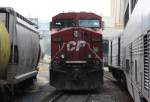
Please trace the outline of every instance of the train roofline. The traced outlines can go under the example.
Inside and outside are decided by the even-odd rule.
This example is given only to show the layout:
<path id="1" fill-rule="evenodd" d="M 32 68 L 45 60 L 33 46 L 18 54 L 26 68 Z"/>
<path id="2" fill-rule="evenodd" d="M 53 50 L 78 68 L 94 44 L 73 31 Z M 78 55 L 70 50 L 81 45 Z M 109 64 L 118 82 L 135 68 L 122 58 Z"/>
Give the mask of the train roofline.
<path id="1" fill-rule="evenodd" d="M 96 14 L 91 12 L 62 12 L 62 13 L 60 13 L 52 17 L 52 20 L 58 19 L 65 15 L 65 16 L 68 16 L 68 15 L 75 15 L 73 17 L 69 17 L 69 18 L 78 18 L 79 19 L 80 18 L 80 15 L 82 17 L 83 15 L 86 15 L 86 16 L 89 15 L 89 16 L 93 16 L 95 19 L 99 19 L 102 20 L 102 16 Z M 82 16 L 81 15 L 82 15 Z"/>
<path id="2" fill-rule="evenodd" d="M 37 29 L 38 27 L 38 25 L 37 25 L 28 19 L 23 16 L 17 12 L 11 7 L 0 7 L 0 12 L 4 12 L 9 13 L 13 15 L 16 15 L 18 17 L 31 25 L 34 25 Z"/>

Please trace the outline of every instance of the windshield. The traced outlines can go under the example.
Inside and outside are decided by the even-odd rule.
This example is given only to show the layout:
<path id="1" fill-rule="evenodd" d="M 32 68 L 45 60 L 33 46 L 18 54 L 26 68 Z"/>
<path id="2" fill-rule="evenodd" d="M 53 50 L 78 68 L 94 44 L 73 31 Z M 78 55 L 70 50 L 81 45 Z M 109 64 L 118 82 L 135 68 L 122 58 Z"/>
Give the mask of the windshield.
<path id="1" fill-rule="evenodd" d="M 55 23 L 55 27 L 61 28 L 64 27 L 71 27 L 76 25 L 76 22 L 73 20 L 56 20 Z"/>
<path id="2" fill-rule="evenodd" d="M 98 27 L 96 28 L 100 27 L 100 23 L 99 20 L 79 20 L 79 26 L 82 27 Z"/>

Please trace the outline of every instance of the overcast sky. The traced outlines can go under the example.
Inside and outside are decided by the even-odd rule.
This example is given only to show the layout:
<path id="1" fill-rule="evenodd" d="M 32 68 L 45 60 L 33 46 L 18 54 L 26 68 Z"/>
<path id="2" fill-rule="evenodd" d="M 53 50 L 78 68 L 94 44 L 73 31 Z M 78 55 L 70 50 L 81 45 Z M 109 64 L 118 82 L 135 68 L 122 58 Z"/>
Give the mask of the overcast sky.
<path id="1" fill-rule="evenodd" d="M 109 16 L 110 14 L 110 0 L 0 0 L 0 6 L 2 7 L 6 6 L 7 7 L 12 7 L 18 12 L 23 15 L 23 16 L 28 17 L 38 18 L 44 20 L 51 20 L 51 17 L 59 13 L 65 11 L 63 12 L 74 11 L 81 11 L 92 12 L 96 13 L 100 15 Z"/>

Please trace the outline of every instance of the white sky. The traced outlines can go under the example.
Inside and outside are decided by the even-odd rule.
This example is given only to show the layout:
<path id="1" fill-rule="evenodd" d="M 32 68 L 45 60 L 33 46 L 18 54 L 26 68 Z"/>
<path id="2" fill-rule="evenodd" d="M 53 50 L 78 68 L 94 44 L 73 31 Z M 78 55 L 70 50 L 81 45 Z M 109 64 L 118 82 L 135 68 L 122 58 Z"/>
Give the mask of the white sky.
<path id="1" fill-rule="evenodd" d="M 81 12 L 79 11 L 93 12 L 97 14 L 106 16 L 110 16 L 110 0 L 0 0 L 0 6 L 3 7 L 12 7 L 18 12 L 24 16 L 28 18 L 29 17 L 38 18 L 44 20 L 51 20 L 51 17 L 61 12 L 76 11 Z"/>

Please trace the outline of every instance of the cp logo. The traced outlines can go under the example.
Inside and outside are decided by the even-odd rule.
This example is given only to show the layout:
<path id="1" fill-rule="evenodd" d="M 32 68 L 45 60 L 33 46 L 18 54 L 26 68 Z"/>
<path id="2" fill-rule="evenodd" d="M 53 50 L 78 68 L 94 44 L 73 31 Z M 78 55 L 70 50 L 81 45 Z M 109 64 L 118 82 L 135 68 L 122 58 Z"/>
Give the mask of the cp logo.
<path id="1" fill-rule="evenodd" d="M 73 50 L 77 51 L 81 50 L 79 49 L 85 47 L 86 43 L 85 41 L 76 41 L 78 42 L 73 41 L 69 41 L 67 44 L 67 51 L 75 51 Z"/>

